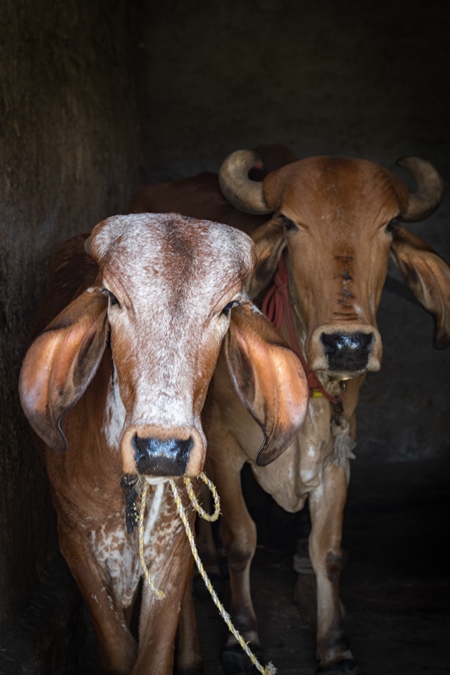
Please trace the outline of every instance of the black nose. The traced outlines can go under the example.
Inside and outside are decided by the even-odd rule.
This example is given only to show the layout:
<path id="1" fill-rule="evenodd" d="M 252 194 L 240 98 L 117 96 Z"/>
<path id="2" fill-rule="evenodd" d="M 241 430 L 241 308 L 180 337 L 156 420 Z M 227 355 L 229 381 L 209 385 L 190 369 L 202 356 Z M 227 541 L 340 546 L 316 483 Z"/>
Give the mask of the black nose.
<path id="1" fill-rule="evenodd" d="M 323 345 L 330 369 L 338 371 L 359 371 L 367 368 L 368 361 L 368 357 L 372 349 L 375 339 L 374 333 L 369 333 L 358 332 L 356 333 L 322 333 L 320 339 Z"/>
<path id="2" fill-rule="evenodd" d="M 155 438 L 142 438 L 135 434 L 132 441 L 135 452 L 135 459 L 137 470 L 141 474 L 164 477 L 165 476 L 182 476 L 185 474 L 189 456 L 194 444 L 192 438 L 184 439 L 167 439 L 163 440 Z"/>

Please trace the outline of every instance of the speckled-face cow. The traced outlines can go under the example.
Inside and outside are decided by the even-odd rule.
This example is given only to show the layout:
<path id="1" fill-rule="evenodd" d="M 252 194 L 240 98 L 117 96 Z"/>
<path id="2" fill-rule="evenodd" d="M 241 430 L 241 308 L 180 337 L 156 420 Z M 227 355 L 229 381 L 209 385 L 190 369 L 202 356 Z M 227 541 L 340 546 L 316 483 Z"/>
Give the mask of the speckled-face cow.
<path id="1" fill-rule="evenodd" d="M 317 581 L 317 644 L 320 674 L 356 675 L 358 667 L 349 648 L 339 596 L 339 580 L 343 562 L 341 547 L 342 524 L 355 431 L 355 410 L 365 373 L 380 369 L 383 343 L 377 327 L 376 314 L 391 255 L 416 298 L 434 317 L 436 325 L 435 345 L 445 348 L 450 336 L 450 268 L 425 242 L 400 225 L 400 221 L 419 221 L 433 212 L 442 198 L 442 181 L 433 166 L 419 158 L 405 158 L 398 163 L 413 174 L 418 188 L 413 194 L 395 174 L 368 160 L 332 157 L 296 158 L 287 148 L 261 146 L 262 161 L 253 151 L 237 151 L 226 159 L 219 172 L 144 188 L 133 200 L 131 208 L 166 210 L 168 204 L 185 214 L 222 220 L 249 232 L 256 244 L 258 262 L 246 286 L 251 297 L 264 297 L 263 307 L 279 330 L 304 361 L 311 394 L 306 422 L 286 452 L 268 467 L 257 466 L 248 452 L 259 432 L 235 395 L 222 358 L 214 376 L 213 399 L 205 428 L 210 446 L 209 458 L 222 500 L 222 532 L 229 563 L 232 613 L 244 635 L 256 648 L 260 643 L 250 594 L 249 571 L 256 544 L 255 528 L 242 498 L 239 474 L 244 462 L 250 462 L 257 481 L 287 512 L 299 511 L 308 497 L 312 527 L 308 551 Z M 240 672 L 234 643 L 231 637 L 224 652 L 226 672 Z M 262 180 L 251 180 L 252 174 L 263 173 L 263 162 L 269 167 Z"/>
<path id="2" fill-rule="evenodd" d="M 20 376 L 21 403 L 32 427 L 45 444 L 45 460 L 57 512 L 60 546 L 89 608 L 98 637 L 102 672 L 117 675 L 168 675 L 173 669 L 173 648 L 180 607 L 192 566 L 189 545 L 166 479 L 198 476 L 205 462 L 206 444 L 200 416 L 222 342 L 231 375 L 240 397 L 265 434 L 257 461 L 267 463 L 285 449 L 306 415 L 307 391 L 303 369 L 297 356 L 284 344 L 268 320 L 250 303 L 241 286 L 254 267 L 253 243 L 247 235 L 225 225 L 173 215 L 146 214 L 110 217 L 93 228 L 85 253 L 83 236 L 70 241 L 56 257 L 52 283 L 42 322 L 51 321 L 32 344 L 25 357 Z M 147 584 L 143 584 L 138 645 L 127 627 L 141 575 L 137 530 L 126 520 L 126 498 L 131 485 L 138 503 L 143 480 L 150 485 L 149 515 L 144 530 L 144 556 L 154 585 L 165 593 L 165 599 L 157 599 Z M 199 672 L 198 654 L 193 644 L 184 645 L 177 673 Z M 191 525 L 195 511 L 187 508 Z"/>

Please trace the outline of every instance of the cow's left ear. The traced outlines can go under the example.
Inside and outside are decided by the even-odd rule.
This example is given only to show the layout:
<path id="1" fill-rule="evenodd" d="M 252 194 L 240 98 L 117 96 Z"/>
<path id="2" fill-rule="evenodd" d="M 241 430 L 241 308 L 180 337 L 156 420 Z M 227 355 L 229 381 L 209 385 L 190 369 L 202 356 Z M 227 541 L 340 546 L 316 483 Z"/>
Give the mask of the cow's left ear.
<path id="1" fill-rule="evenodd" d="M 400 270 L 407 285 L 424 308 L 433 316 L 435 324 L 434 347 L 439 348 L 446 348 L 450 343 L 450 269 L 446 262 L 423 240 L 401 226 L 397 226 L 394 231 L 394 237 L 391 249 L 392 258 Z"/>
<path id="2" fill-rule="evenodd" d="M 254 298 L 268 283 L 275 273 L 277 268 L 278 263 L 286 244 L 283 228 L 278 219 L 272 219 L 262 225 L 252 232 L 251 236 L 255 244 L 255 250 L 257 259 L 255 268 L 253 272 L 248 278 L 245 285 L 248 294 L 250 298 Z"/>
<path id="3" fill-rule="evenodd" d="M 65 450 L 67 445 L 66 440 L 60 428 L 60 421 L 65 412 L 81 398 L 97 370 L 105 349 L 107 329 L 107 310 L 108 300 L 99 289 L 88 289 L 68 306 L 50 323 L 42 334 L 33 342 L 26 355 L 22 365 L 19 382 L 19 390 L 22 407 L 32 427 L 47 445 L 56 450 Z"/>
<path id="4" fill-rule="evenodd" d="M 278 457 L 287 447 L 302 425 L 307 411 L 309 396 L 308 384 L 301 362 L 294 352 L 284 343 L 273 326 L 252 303 L 245 303 L 233 309 L 230 328 L 225 339 L 225 353 L 227 362 L 234 385 L 244 405 L 260 426 L 264 434 L 264 441 L 256 456 L 256 463 L 260 466 L 267 465 Z"/>

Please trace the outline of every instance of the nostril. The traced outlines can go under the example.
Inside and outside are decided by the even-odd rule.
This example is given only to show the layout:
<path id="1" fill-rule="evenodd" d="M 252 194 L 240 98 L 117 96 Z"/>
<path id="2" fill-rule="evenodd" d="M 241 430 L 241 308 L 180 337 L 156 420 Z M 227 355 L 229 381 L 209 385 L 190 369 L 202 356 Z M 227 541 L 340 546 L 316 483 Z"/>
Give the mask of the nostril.
<path id="1" fill-rule="evenodd" d="M 336 338 L 337 334 L 330 334 L 322 333 L 320 339 L 323 345 L 325 354 L 334 354 L 337 350 L 337 342 Z"/>
<path id="2" fill-rule="evenodd" d="M 177 445 L 177 446 L 180 453 L 189 453 L 192 449 L 194 444 L 192 438 L 189 438 L 185 440 L 177 440 L 173 442 Z"/>
<path id="3" fill-rule="evenodd" d="M 138 437 L 136 433 L 131 441 L 133 445 L 135 450 L 135 459 L 137 463 L 143 459 L 146 455 L 146 450 L 149 439 Z"/>
<path id="4" fill-rule="evenodd" d="M 373 333 L 361 333 L 360 336 L 360 348 L 368 354 L 372 349 L 373 345 L 375 341 L 375 337 Z"/>

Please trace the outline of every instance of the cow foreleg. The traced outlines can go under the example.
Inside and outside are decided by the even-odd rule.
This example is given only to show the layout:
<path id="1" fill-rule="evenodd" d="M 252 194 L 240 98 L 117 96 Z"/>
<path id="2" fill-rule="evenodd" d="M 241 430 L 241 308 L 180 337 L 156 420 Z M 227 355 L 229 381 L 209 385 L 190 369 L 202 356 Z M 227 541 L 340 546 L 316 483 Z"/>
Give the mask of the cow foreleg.
<path id="1" fill-rule="evenodd" d="M 341 548 L 343 513 L 347 495 L 347 481 L 345 470 L 330 461 L 324 468 L 323 482 L 310 493 L 310 510 L 312 527 L 309 543 L 310 556 L 317 580 L 317 645 L 319 661 L 318 673 L 325 675 L 358 675 L 359 670 L 350 650 L 344 624 L 343 613 L 339 595 L 340 574 L 344 563 L 344 553 Z"/>
<path id="2" fill-rule="evenodd" d="M 114 595 L 105 576 L 95 561 L 83 537 L 74 537 L 73 533 L 66 537 L 60 530 L 60 542 L 61 550 L 80 589 L 89 610 L 98 640 L 101 670 L 104 675 L 129 675 L 137 656 L 137 645 L 126 624 L 124 610 L 118 606 L 114 599 Z"/>
<path id="3" fill-rule="evenodd" d="M 260 652 L 260 643 L 257 628 L 257 622 L 250 592 L 250 567 L 256 548 L 256 527 L 247 509 L 241 489 L 240 472 L 244 463 L 240 455 L 231 453 L 228 443 L 226 463 L 218 461 L 215 467 L 214 478 L 221 500 L 223 542 L 228 562 L 231 599 L 230 615 L 234 625 L 254 652 Z M 222 654 L 224 672 L 231 675 L 253 672 L 250 661 L 230 633 Z"/>
<path id="4" fill-rule="evenodd" d="M 176 664 L 175 671 L 176 675 L 202 675 L 203 671 L 203 664 L 198 636 L 192 589 L 192 571 L 191 573 L 191 579 L 186 588 L 181 608 L 178 629 Z"/>
<path id="5" fill-rule="evenodd" d="M 180 521 L 177 533 L 174 531 L 170 546 L 165 546 L 166 552 L 161 553 L 158 569 L 150 569 L 150 574 L 156 587 L 164 592 L 165 598 L 157 599 L 147 583 L 143 584 L 142 602 L 139 626 L 139 656 L 131 675 L 172 675 L 174 663 L 174 649 L 176 633 L 183 599 L 192 574 L 192 555 L 189 543 Z M 202 673 L 198 669 L 198 642 L 195 637 L 195 644 L 184 645 L 184 664 L 188 670 L 177 670 L 184 675 Z M 195 512 L 190 512 L 189 517 L 191 530 L 194 526 Z M 192 659 L 186 657 L 190 648 Z M 191 666 L 197 669 L 189 670 Z M 173 519 L 178 518 L 175 513 Z M 186 665 L 189 659 L 190 665 Z"/>

